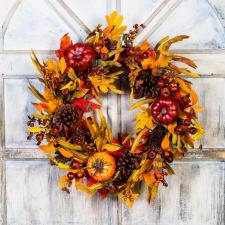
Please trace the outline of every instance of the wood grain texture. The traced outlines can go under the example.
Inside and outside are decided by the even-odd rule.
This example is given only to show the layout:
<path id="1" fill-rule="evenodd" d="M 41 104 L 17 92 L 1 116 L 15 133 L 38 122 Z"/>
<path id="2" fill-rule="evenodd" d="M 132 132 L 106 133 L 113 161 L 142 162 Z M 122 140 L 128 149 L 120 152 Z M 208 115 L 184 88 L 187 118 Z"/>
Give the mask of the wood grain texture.
<path id="1" fill-rule="evenodd" d="M 74 190 L 69 194 L 62 192 L 58 186 L 57 188 L 57 181 L 63 173 L 55 167 L 51 167 L 46 161 L 42 162 L 38 161 L 7 161 L 6 166 L 6 181 L 7 189 L 6 193 L 7 201 L 7 225 L 55 225 L 70 224 L 79 225 L 83 224 L 94 225 L 113 225 L 117 224 L 117 199 L 110 199 L 106 201 L 100 201 L 97 196 L 92 199 L 85 194 L 78 191 Z"/>
<path id="2" fill-rule="evenodd" d="M 224 135 L 225 120 L 224 116 L 225 98 L 225 52 L 224 48 L 225 6 L 223 0 L 120 0 L 87 0 L 83 1 L 77 0 L 0 0 L 0 23 L 2 27 L 0 31 L 0 120 L 4 125 L 0 131 L 1 135 L 0 150 L 0 225 L 7 225 L 95 225 L 135 225 L 139 224 L 148 225 L 224 225 L 224 163 L 215 160 L 225 160 L 225 146 Z M 91 200 L 84 194 L 73 190 L 70 196 L 61 192 L 56 185 L 59 175 L 63 173 L 56 168 L 49 166 L 42 153 L 36 150 L 35 145 L 30 142 L 26 142 L 26 114 L 33 111 L 30 101 L 35 99 L 27 92 L 27 78 L 35 78 L 37 73 L 30 60 L 30 49 L 36 49 L 41 61 L 49 57 L 54 58 L 54 49 L 58 48 L 59 44 L 58 38 L 68 32 L 73 36 L 74 41 L 83 39 L 96 22 L 103 22 L 104 13 L 109 13 L 115 9 L 123 14 L 130 28 L 134 22 L 143 23 L 148 26 L 138 38 L 137 42 L 149 37 L 153 43 L 164 35 L 187 34 L 192 35 L 191 39 L 175 46 L 174 51 L 194 60 L 198 66 L 198 71 L 203 79 L 193 80 L 194 86 L 198 92 L 201 104 L 207 107 L 206 112 L 201 115 L 200 119 L 206 128 L 206 133 L 201 142 L 204 150 L 197 150 L 200 143 L 189 153 L 183 161 L 175 162 L 176 176 L 168 178 L 170 187 L 161 189 L 154 205 L 150 206 L 145 203 L 145 195 L 135 203 L 134 209 L 128 209 L 115 199 L 110 199 L 101 203 L 97 197 Z M 118 97 L 114 93 L 104 97 L 103 104 L 108 123 L 112 126 L 114 135 L 120 131 L 129 132 L 133 126 L 132 121 L 135 112 L 128 112 L 129 104 L 128 96 Z M 212 162 L 196 162 L 192 160 L 213 160 Z M 147 192 L 143 187 L 142 192 Z"/>
<path id="3" fill-rule="evenodd" d="M 217 163 L 204 162 L 200 163 L 177 163 L 173 166 L 176 172 L 175 176 L 168 177 L 169 188 L 160 187 L 158 195 L 153 205 L 149 205 L 146 201 L 147 190 L 142 186 L 141 192 L 142 194 L 141 198 L 137 201 L 132 209 L 128 209 L 125 205 L 122 209 L 121 224 L 126 225 L 135 225 L 139 224 L 146 225 L 201 225 L 224 225 L 224 188 L 222 188 L 224 183 L 224 163 Z"/>

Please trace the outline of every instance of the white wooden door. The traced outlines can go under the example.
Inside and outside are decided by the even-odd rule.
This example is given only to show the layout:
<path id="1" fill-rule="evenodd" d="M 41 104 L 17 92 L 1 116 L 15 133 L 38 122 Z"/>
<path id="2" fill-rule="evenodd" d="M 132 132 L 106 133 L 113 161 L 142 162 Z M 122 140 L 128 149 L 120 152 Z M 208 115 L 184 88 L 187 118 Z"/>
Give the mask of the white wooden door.
<path id="1" fill-rule="evenodd" d="M 140 225 L 224 225 L 224 197 L 225 119 L 225 0 L 0 0 L 0 21 L 1 25 L 0 42 L 0 142 L 0 224 L 9 225 Z M 133 208 L 129 209 L 116 199 L 112 198 L 101 202 L 97 197 L 90 199 L 84 194 L 74 190 L 70 195 L 61 192 L 56 184 L 61 172 L 54 167 L 50 167 L 43 155 L 36 148 L 34 144 L 26 141 L 26 115 L 33 110 L 30 104 L 32 97 L 27 88 L 27 79 L 35 79 L 37 74 L 30 61 L 30 49 L 35 49 L 40 58 L 53 57 L 54 49 L 58 48 L 59 38 L 67 32 L 71 34 L 75 41 L 83 38 L 92 27 L 99 23 L 104 23 L 104 15 L 116 9 L 124 15 L 126 24 L 130 26 L 135 23 L 143 23 L 147 26 L 137 41 L 148 38 L 154 43 L 162 37 L 168 35 L 186 34 L 192 36 L 189 40 L 175 46 L 174 50 L 195 60 L 199 67 L 198 71 L 201 75 L 200 79 L 192 80 L 198 92 L 202 104 L 207 110 L 202 114 L 200 119 L 206 130 L 205 136 L 183 160 L 174 162 L 176 175 L 169 178 L 169 187 L 160 189 L 159 194 L 153 206 L 146 204 L 145 195 L 136 202 Z M 127 132 L 131 127 L 129 117 L 133 115 L 127 112 L 129 106 L 126 97 L 109 96 L 105 106 L 113 123 L 113 128 L 115 133 L 120 129 Z"/>

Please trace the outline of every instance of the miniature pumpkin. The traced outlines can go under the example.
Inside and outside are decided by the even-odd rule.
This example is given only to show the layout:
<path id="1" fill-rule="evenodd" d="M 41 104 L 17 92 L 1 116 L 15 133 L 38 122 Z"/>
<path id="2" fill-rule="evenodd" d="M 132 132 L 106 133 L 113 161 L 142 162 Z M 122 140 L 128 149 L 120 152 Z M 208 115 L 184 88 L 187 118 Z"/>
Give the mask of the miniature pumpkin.
<path id="1" fill-rule="evenodd" d="M 162 97 L 157 98 L 153 104 L 152 105 L 151 109 L 151 113 L 153 117 L 157 122 L 162 123 L 167 125 L 174 122 L 178 117 L 179 115 L 179 106 L 177 101 L 174 97 L 168 96 L 169 97 L 164 96 L 160 96 Z"/>
<path id="2" fill-rule="evenodd" d="M 94 154 L 88 159 L 87 168 L 87 170 L 90 176 L 96 180 L 97 181 L 102 181 L 109 180 L 115 173 L 116 165 L 114 157 L 110 155 L 106 152 L 98 152 Z"/>
<path id="3" fill-rule="evenodd" d="M 66 53 L 65 58 L 67 62 L 68 66 L 73 67 L 75 70 L 80 72 L 85 70 L 89 68 L 96 57 L 96 53 L 95 53 L 94 49 L 86 44 L 82 43 L 76 43 L 67 49 Z"/>

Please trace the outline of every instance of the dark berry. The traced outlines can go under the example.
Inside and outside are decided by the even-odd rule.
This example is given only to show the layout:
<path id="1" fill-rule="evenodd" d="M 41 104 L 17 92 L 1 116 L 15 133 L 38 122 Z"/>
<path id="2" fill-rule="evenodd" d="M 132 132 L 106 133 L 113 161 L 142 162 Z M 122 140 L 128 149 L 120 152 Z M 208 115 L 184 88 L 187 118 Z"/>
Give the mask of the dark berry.
<path id="1" fill-rule="evenodd" d="M 80 168 L 80 163 L 74 160 L 70 163 L 72 164 L 70 165 L 72 169 L 76 169 Z"/>
<path id="2" fill-rule="evenodd" d="M 158 81 L 158 85 L 161 89 L 162 88 L 165 86 L 165 81 L 163 79 L 159 79 Z"/>
<path id="3" fill-rule="evenodd" d="M 186 132 L 186 127 L 182 125 L 177 125 L 179 126 L 176 126 L 174 130 L 176 134 L 180 135 L 184 135 Z"/>
<path id="4" fill-rule="evenodd" d="M 192 134 L 196 134 L 197 130 L 195 127 L 191 127 L 189 130 L 189 133 Z"/>
<path id="5" fill-rule="evenodd" d="M 153 160 L 156 156 L 156 152 L 151 150 L 148 154 L 149 159 Z"/>
<path id="6" fill-rule="evenodd" d="M 144 52 L 142 55 L 143 60 L 144 59 L 147 59 L 149 57 L 149 53 L 148 52 Z"/>
<path id="7" fill-rule="evenodd" d="M 108 54 L 104 53 L 103 52 L 100 56 L 102 60 L 107 60 L 108 58 Z"/>
<path id="8" fill-rule="evenodd" d="M 165 160 L 169 163 L 172 163 L 173 161 L 173 156 L 169 157 Z"/>
<path id="9" fill-rule="evenodd" d="M 75 174 L 72 172 L 68 172 L 67 176 L 69 180 L 73 180 L 75 178 Z"/>
<path id="10" fill-rule="evenodd" d="M 185 119 L 183 122 L 184 125 L 186 126 L 190 126 L 191 124 L 191 120 L 189 119 Z"/>
<path id="11" fill-rule="evenodd" d="M 170 96 L 170 92 L 168 88 L 163 88 L 161 92 L 161 95 L 165 97 L 166 97 Z"/>
<path id="12" fill-rule="evenodd" d="M 76 174 L 76 178 L 82 178 L 84 176 L 84 172 L 82 171 L 80 171 Z"/>

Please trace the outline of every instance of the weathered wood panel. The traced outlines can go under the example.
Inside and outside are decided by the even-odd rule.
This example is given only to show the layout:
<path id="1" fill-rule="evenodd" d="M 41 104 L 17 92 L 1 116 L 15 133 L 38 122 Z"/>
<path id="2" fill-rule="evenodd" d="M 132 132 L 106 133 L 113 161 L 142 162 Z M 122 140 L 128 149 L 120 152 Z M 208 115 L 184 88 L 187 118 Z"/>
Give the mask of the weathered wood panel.
<path id="1" fill-rule="evenodd" d="M 156 200 L 153 205 L 149 205 L 145 200 L 147 193 L 146 188 L 141 188 L 142 195 L 131 210 L 125 206 L 122 209 L 121 225 L 135 225 L 139 224 L 146 225 L 201 225 L 224 225 L 224 187 L 223 189 L 224 181 L 224 163 L 212 163 L 208 162 L 196 163 L 187 163 L 174 163 L 173 167 L 175 168 L 176 174 L 175 176 L 168 177 L 169 188 L 160 187 L 157 199 Z"/>
<path id="2" fill-rule="evenodd" d="M 49 166 L 46 161 L 24 161 L 24 158 L 43 158 L 42 152 L 36 150 L 31 142 L 26 142 L 26 113 L 33 111 L 30 102 L 33 98 L 27 91 L 27 78 L 33 78 L 37 73 L 30 61 L 30 48 L 36 49 L 41 59 L 48 57 L 54 57 L 54 51 L 59 45 L 58 38 L 69 31 L 75 41 L 83 39 L 88 31 L 98 22 L 104 22 L 103 15 L 116 9 L 125 16 L 125 21 L 130 28 L 134 23 L 144 23 L 147 27 L 138 37 L 137 42 L 149 37 L 153 43 L 164 35 L 187 34 L 191 35 L 191 39 L 174 46 L 175 50 L 195 60 L 198 66 L 198 71 L 202 76 L 207 78 L 192 81 L 200 97 L 200 102 L 207 107 L 207 111 L 199 117 L 206 129 L 206 134 L 202 141 L 204 153 L 193 152 L 186 158 L 190 160 L 194 157 L 206 159 L 224 158 L 223 150 L 225 146 L 224 135 L 224 120 L 225 94 L 224 90 L 225 64 L 224 38 L 225 14 L 225 6 L 223 0 L 140 0 L 109 0 L 103 1 L 95 0 L 42 0 L 38 1 L 26 0 L 0 0 L 0 23 L 2 28 L 0 32 L 0 95 L 2 110 L 0 116 L 4 124 L 3 128 L 0 133 L 3 133 L 3 142 L 0 141 L 0 177 L 1 181 L 0 190 L 0 224 L 20 225 L 73 224 L 94 224 L 103 225 L 107 224 L 130 225 L 134 224 L 183 225 L 224 225 L 224 163 L 214 162 L 180 162 L 175 164 L 177 176 L 169 178 L 170 188 L 161 188 L 154 206 L 148 206 L 145 202 L 145 196 L 135 204 L 135 208 L 131 210 L 121 206 L 114 198 L 104 202 L 99 202 L 97 197 L 90 201 L 84 194 L 73 191 L 70 197 L 60 191 L 56 185 L 59 175 L 63 172 Z M 127 96 L 120 98 L 111 93 L 103 102 L 104 112 L 108 121 L 112 126 L 114 134 L 121 130 L 128 132 L 132 127 L 133 112 L 127 112 L 130 103 Z M 20 159 L 20 161 L 7 161 L 5 175 L 5 158 Z M 4 93 L 1 85 L 4 77 Z M 5 187 L 7 192 L 5 201 Z"/>
<path id="3" fill-rule="evenodd" d="M 79 224 L 97 225 L 95 224 L 113 225 L 117 224 L 117 199 L 110 199 L 106 201 L 100 201 L 97 196 L 92 199 L 85 194 L 75 190 L 74 187 L 70 194 L 62 192 L 59 187 L 57 187 L 58 178 L 64 173 L 55 167 L 51 167 L 46 161 L 6 161 L 6 184 L 7 188 L 6 192 L 7 204 L 7 225 L 29 225 L 33 224 L 38 225 L 46 225 Z"/>

